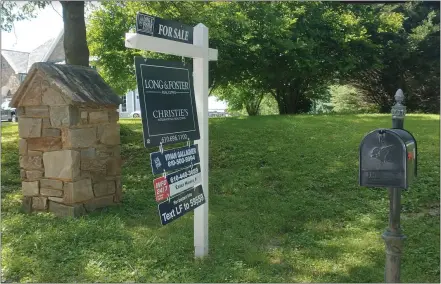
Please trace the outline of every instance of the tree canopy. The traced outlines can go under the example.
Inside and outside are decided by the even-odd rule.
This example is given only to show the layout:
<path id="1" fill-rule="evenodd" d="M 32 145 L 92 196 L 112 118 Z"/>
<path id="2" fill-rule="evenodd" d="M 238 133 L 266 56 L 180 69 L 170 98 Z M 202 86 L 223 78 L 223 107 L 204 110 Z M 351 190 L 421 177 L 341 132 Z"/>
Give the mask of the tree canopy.
<path id="1" fill-rule="evenodd" d="M 219 61 L 210 63 L 210 87 L 221 97 L 228 100 L 233 109 L 244 107 L 250 113 L 257 114 L 264 94 L 274 96 L 281 114 L 308 112 L 317 101 L 329 101 L 329 87 L 338 84 L 356 86 L 362 104 L 375 104 L 381 112 L 388 112 L 393 102 L 393 96 L 397 88 L 403 89 L 406 95 L 406 103 L 409 111 L 439 112 L 439 45 L 440 17 L 439 2 L 408 2 L 402 1 L 361 3 L 356 1 L 342 2 L 295 1 L 253 2 L 173 2 L 103 1 L 100 8 L 92 13 L 87 29 L 87 42 L 85 38 L 84 13 L 84 2 L 62 1 L 65 27 L 65 43 L 66 63 L 88 65 L 89 52 L 100 59 L 96 63 L 102 76 L 118 93 L 123 94 L 136 87 L 133 62 L 134 55 L 192 61 L 166 55 L 125 48 L 124 37 L 126 32 L 134 31 L 137 11 L 182 22 L 193 26 L 202 21 L 210 29 L 210 46 L 219 49 Z M 22 3 L 2 1 L 1 6 L 1 30 L 11 31 L 14 22 L 35 17 L 40 9 L 48 5 L 48 0 Z M 350 94 L 340 93 L 348 98 Z"/>
<path id="2" fill-rule="evenodd" d="M 86 5 L 84 1 L 60 1 L 63 8 L 64 36 L 64 44 L 65 60 L 67 64 L 89 66 L 89 51 L 86 38 L 85 9 Z M 1 30 L 9 32 L 11 31 L 15 22 L 35 18 L 40 10 L 51 4 L 51 1 L 33 1 L 20 3 L 16 1 L 1 1 L 0 8 Z"/>
<path id="3" fill-rule="evenodd" d="M 180 59 L 173 57 L 125 48 L 124 44 L 125 32 L 134 31 L 137 11 L 179 21 L 193 26 L 200 22 L 209 27 L 210 46 L 219 50 L 219 61 L 210 63 L 210 79 L 212 88 L 235 105 L 256 105 L 263 94 L 271 94 L 277 102 L 280 114 L 309 112 L 314 100 L 328 99 L 328 87 L 337 83 L 352 85 L 360 90 L 360 95 L 365 102 L 376 104 L 381 111 L 389 111 L 396 89 L 402 88 L 406 93 L 410 110 L 434 111 L 434 105 L 439 106 L 439 5 L 429 4 L 425 2 L 364 4 L 308 1 L 254 2 L 110 2 L 102 2 L 101 8 L 91 15 L 88 30 L 88 40 L 91 54 L 99 57 L 98 66 L 101 73 L 106 80 L 120 95 L 136 87 L 133 60 L 134 55 Z"/>
<path id="4" fill-rule="evenodd" d="M 378 14 L 389 21 L 395 20 L 396 26 L 392 29 L 385 28 L 382 23 L 374 22 L 368 31 L 372 44 L 368 49 L 364 57 L 364 62 L 373 57 L 375 63 L 364 66 L 346 78 L 348 82 L 362 91 L 365 101 L 376 104 L 382 112 L 388 112 L 393 102 L 393 95 L 399 87 L 406 93 L 406 104 L 409 111 L 415 111 L 438 112 L 439 106 L 439 2 L 409 2 L 404 4 L 374 7 L 370 6 L 358 7 L 358 14 Z M 383 16 L 386 11 L 388 17 Z"/>
<path id="5" fill-rule="evenodd" d="M 35 18 L 37 15 L 39 10 L 47 6 L 51 2 L 47 1 L 39 1 L 23 3 L 20 3 L 16 1 L 1 1 L 0 8 L 0 12 L 1 30 L 9 32 L 12 30 L 14 22 Z M 21 6 L 18 5 L 21 4 Z"/>

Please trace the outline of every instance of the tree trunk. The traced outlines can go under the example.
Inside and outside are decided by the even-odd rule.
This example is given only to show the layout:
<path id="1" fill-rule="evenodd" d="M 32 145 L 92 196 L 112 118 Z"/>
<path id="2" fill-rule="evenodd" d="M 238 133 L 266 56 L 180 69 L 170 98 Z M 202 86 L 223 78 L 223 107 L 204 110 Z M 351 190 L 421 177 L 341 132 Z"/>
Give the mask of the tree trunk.
<path id="1" fill-rule="evenodd" d="M 245 103 L 246 110 L 249 116 L 256 116 L 259 114 L 260 108 L 261 103 L 263 99 L 264 93 L 262 93 L 257 96 L 251 99 Z"/>
<path id="2" fill-rule="evenodd" d="M 283 91 L 280 89 L 276 89 L 275 92 L 274 97 L 276 100 L 279 112 L 280 115 L 285 114 L 286 114 L 285 106 L 285 102 L 284 99 L 285 99 L 284 95 L 284 91 Z"/>
<path id="3" fill-rule="evenodd" d="M 301 93 L 295 90 L 289 90 L 285 91 L 281 90 L 276 90 L 276 100 L 278 104 L 279 114 L 293 114 L 306 113 L 311 109 L 312 103 L 310 99 L 306 98 L 304 93 Z"/>
<path id="4" fill-rule="evenodd" d="M 276 100 L 278 104 L 279 114 L 295 114 L 296 112 L 295 94 L 288 91 L 282 90 L 276 90 L 277 96 Z"/>
<path id="5" fill-rule="evenodd" d="M 86 38 L 86 30 L 84 12 L 85 5 L 84 1 L 60 1 L 63 8 L 64 34 L 64 47 L 66 64 L 86 66 L 89 67 L 89 51 Z"/>
<path id="6" fill-rule="evenodd" d="M 296 107 L 295 103 L 292 102 L 293 97 L 289 94 L 285 93 L 286 94 L 281 94 L 277 100 L 279 112 L 279 114 L 295 114 L 296 112 Z"/>

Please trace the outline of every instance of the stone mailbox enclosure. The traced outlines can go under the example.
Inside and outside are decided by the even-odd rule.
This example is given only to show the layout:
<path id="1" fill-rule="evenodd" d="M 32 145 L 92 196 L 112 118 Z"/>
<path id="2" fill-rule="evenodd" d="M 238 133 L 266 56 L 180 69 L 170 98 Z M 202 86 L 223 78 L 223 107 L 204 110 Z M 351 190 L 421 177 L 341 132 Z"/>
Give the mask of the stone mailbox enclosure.
<path id="1" fill-rule="evenodd" d="M 45 63 L 35 63 L 12 99 L 11 105 L 17 108 L 19 119 L 19 153 L 20 171 L 22 182 L 23 208 L 26 212 L 39 211 L 50 211 L 59 216 L 78 216 L 96 209 L 118 203 L 121 199 L 122 188 L 121 182 L 120 136 L 117 109 L 120 103 L 120 99 L 103 80 L 94 69 L 86 67 Z"/>

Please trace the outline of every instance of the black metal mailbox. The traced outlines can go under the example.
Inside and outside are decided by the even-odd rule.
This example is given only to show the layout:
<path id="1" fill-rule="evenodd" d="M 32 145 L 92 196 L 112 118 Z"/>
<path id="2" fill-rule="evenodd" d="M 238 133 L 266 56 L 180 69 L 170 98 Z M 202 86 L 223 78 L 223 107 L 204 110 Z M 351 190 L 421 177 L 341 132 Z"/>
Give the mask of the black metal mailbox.
<path id="1" fill-rule="evenodd" d="M 411 133 L 402 129 L 376 129 L 365 136 L 360 144 L 359 153 L 359 182 L 360 186 L 373 187 L 384 187 L 408 189 L 409 185 L 417 175 L 417 145 L 416 141 Z"/>

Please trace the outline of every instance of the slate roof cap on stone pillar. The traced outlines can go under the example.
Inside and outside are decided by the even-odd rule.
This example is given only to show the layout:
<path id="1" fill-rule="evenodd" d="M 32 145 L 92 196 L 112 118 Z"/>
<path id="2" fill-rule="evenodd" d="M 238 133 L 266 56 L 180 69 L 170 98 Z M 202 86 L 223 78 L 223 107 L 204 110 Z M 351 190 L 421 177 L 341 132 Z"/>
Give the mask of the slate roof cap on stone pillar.
<path id="1" fill-rule="evenodd" d="M 39 62 L 33 64 L 27 76 L 14 95 L 11 101 L 10 105 L 14 107 L 19 107 L 22 99 L 34 77 L 37 71 L 41 71 L 46 77 L 46 80 L 49 79 L 49 83 L 53 84 L 58 87 L 65 96 L 74 104 L 91 103 L 99 105 L 112 105 L 117 106 L 122 103 L 120 98 L 105 82 L 95 69 L 87 67 L 74 65 L 62 65 L 44 62 Z"/>

